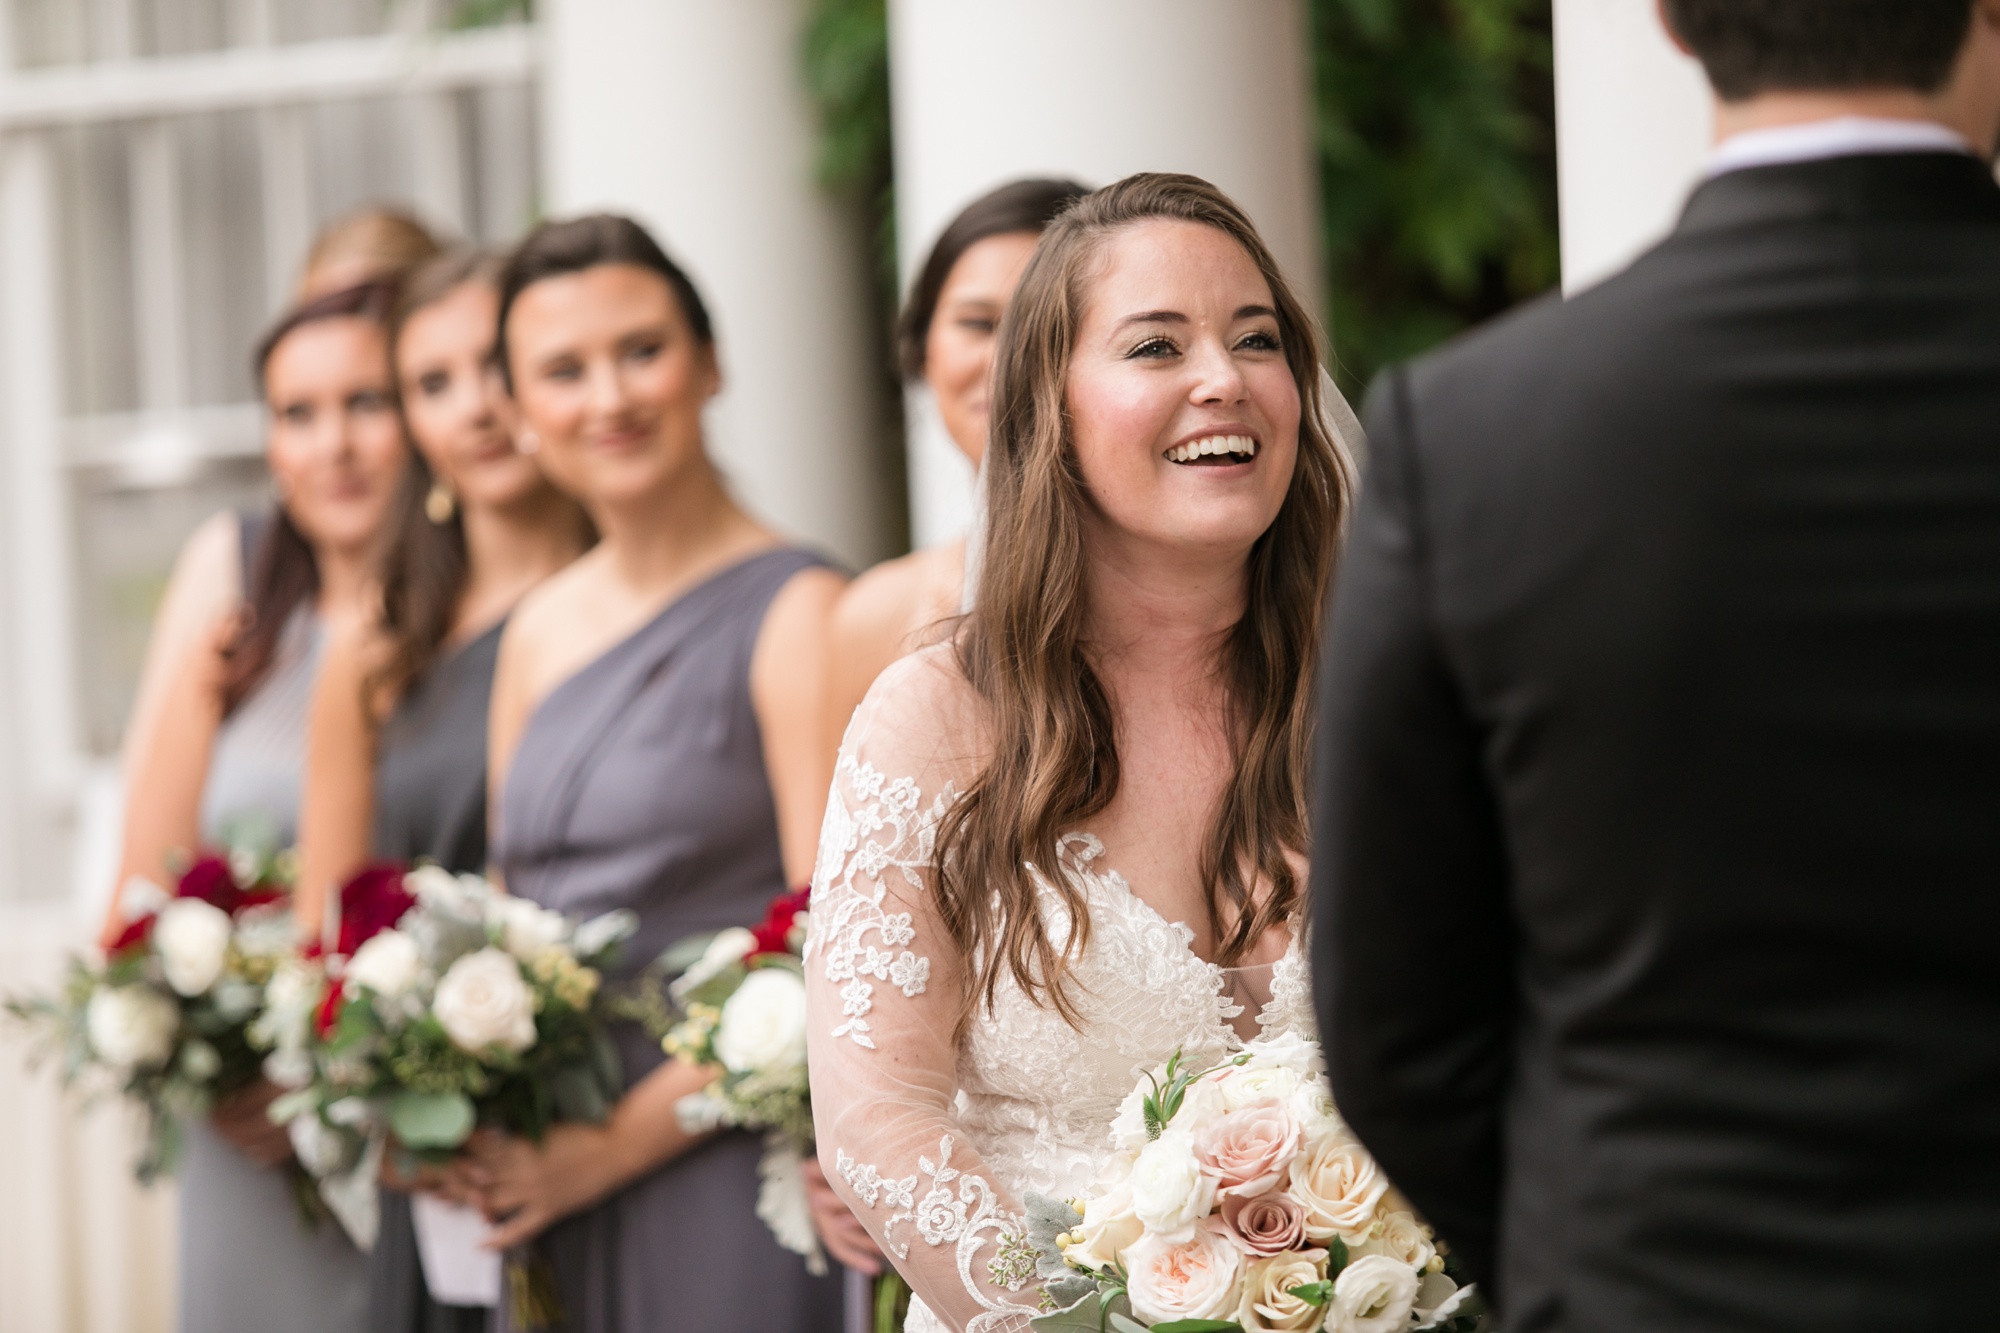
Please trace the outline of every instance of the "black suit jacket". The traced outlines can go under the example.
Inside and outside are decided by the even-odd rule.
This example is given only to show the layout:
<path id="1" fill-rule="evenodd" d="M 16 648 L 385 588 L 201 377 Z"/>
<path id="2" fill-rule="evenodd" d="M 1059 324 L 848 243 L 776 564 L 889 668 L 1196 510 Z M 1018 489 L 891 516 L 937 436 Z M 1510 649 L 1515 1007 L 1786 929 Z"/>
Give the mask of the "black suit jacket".
<path id="1" fill-rule="evenodd" d="M 1703 185 L 1674 235 L 1623 275 L 1567 303 L 1548 301 L 1383 379 L 1369 402 L 1372 461 L 1335 597 L 1322 702 L 1314 873 L 1316 983 L 1338 1103 L 1387 1170 L 1497 1293 L 1511 1331 L 1941 1330 L 1998 1321 L 1986 1291 L 2000 1266 L 2000 188 L 1973 159 L 1926 153 L 1746 170 Z"/>

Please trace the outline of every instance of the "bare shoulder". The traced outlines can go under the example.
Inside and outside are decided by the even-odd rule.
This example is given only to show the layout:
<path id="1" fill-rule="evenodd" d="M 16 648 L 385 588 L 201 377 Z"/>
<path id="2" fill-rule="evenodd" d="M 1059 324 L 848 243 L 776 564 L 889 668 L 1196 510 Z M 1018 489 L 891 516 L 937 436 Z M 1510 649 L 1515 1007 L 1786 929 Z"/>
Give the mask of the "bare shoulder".
<path id="1" fill-rule="evenodd" d="M 922 550 L 879 564 L 851 582 L 834 611 L 835 643 L 848 652 L 875 650 L 887 664 L 923 640 L 925 631 L 957 611 L 963 575 L 963 553 L 956 545 Z"/>
<path id="2" fill-rule="evenodd" d="M 541 692 L 539 683 L 557 669 L 557 663 L 571 655 L 564 649 L 574 642 L 578 629 L 588 627 L 597 586 L 603 581 L 596 552 L 591 552 L 539 583 L 522 597 L 509 615 L 499 647 L 499 665 L 531 698 Z"/>

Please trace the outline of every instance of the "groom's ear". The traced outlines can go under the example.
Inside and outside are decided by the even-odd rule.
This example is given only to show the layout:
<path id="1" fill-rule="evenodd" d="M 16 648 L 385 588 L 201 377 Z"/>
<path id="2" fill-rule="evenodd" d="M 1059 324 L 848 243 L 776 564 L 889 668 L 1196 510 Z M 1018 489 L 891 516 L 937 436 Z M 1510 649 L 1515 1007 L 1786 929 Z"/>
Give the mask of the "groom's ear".
<path id="1" fill-rule="evenodd" d="M 1693 57 L 1694 53 L 1687 43 L 1683 40 L 1673 21 L 1669 0 L 1655 0 L 1656 13 L 1661 27 L 1673 45 L 1684 55 Z"/>

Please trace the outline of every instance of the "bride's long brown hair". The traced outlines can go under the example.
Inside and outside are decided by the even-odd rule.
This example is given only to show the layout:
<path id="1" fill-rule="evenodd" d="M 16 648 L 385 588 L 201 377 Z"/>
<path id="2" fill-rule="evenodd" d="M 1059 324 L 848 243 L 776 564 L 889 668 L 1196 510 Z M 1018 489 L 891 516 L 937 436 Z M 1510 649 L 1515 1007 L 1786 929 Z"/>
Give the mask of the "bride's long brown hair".
<path id="1" fill-rule="evenodd" d="M 1250 550 L 1246 607 L 1221 652 L 1234 768 L 1219 802 L 1201 860 L 1209 918 L 1225 966 L 1241 960 L 1266 929 L 1298 911 L 1302 893 L 1286 853 L 1305 851 L 1312 693 L 1323 604 L 1352 487 L 1349 464 L 1323 423 L 1319 338 L 1313 321 L 1244 212 L 1208 182 L 1191 176 L 1147 173 L 1129 177 L 1083 198 L 1048 228 L 1009 306 L 997 349 L 988 452 L 988 528 L 976 598 L 955 639 L 959 667 L 986 704 L 993 742 L 992 760 L 941 823 L 936 849 L 938 891 L 947 928 L 976 971 L 959 1018 L 961 1032 L 982 1003 L 990 1008 L 1003 972 L 1036 1001 L 1078 1022 L 1068 983 L 1070 965 L 1088 943 L 1090 921 L 1081 892 L 1061 870 L 1060 839 L 1111 803 L 1121 780 L 1112 706 L 1086 650 L 1084 512 L 1089 503 L 1077 466 L 1066 407 L 1067 374 L 1089 286 L 1105 242 L 1122 228 L 1156 218 L 1213 226 L 1242 245 L 1270 286 L 1285 357 L 1299 390 L 1302 412 L 1295 474 L 1278 516 Z M 1064 948 L 1053 942 L 1040 908 L 1036 867 L 1076 924 Z"/>

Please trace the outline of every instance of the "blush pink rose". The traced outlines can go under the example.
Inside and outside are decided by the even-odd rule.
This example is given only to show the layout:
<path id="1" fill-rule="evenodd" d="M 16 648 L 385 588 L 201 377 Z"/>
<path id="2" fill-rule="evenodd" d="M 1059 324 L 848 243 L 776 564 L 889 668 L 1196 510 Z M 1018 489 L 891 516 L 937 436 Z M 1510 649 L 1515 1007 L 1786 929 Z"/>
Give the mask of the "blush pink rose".
<path id="1" fill-rule="evenodd" d="M 1218 1117 L 1194 1133 L 1195 1161 L 1218 1180 L 1222 1198 L 1264 1195 L 1281 1180 L 1300 1146 L 1301 1131 L 1298 1121 L 1287 1106 L 1275 1100 L 1256 1103 Z"/>
<path id="2" fill-rule="evenodd" d="M 1248 1254 L 1255 1256 L 1266 1257 L 1302 1247 L 1304 1239 L 1304 1210 L 1298 1202 L 1281 1191 L 1252 1197 L 1234 1196 L 1222 1200 L 1221 1215 L 1228 1232 Z"/>

